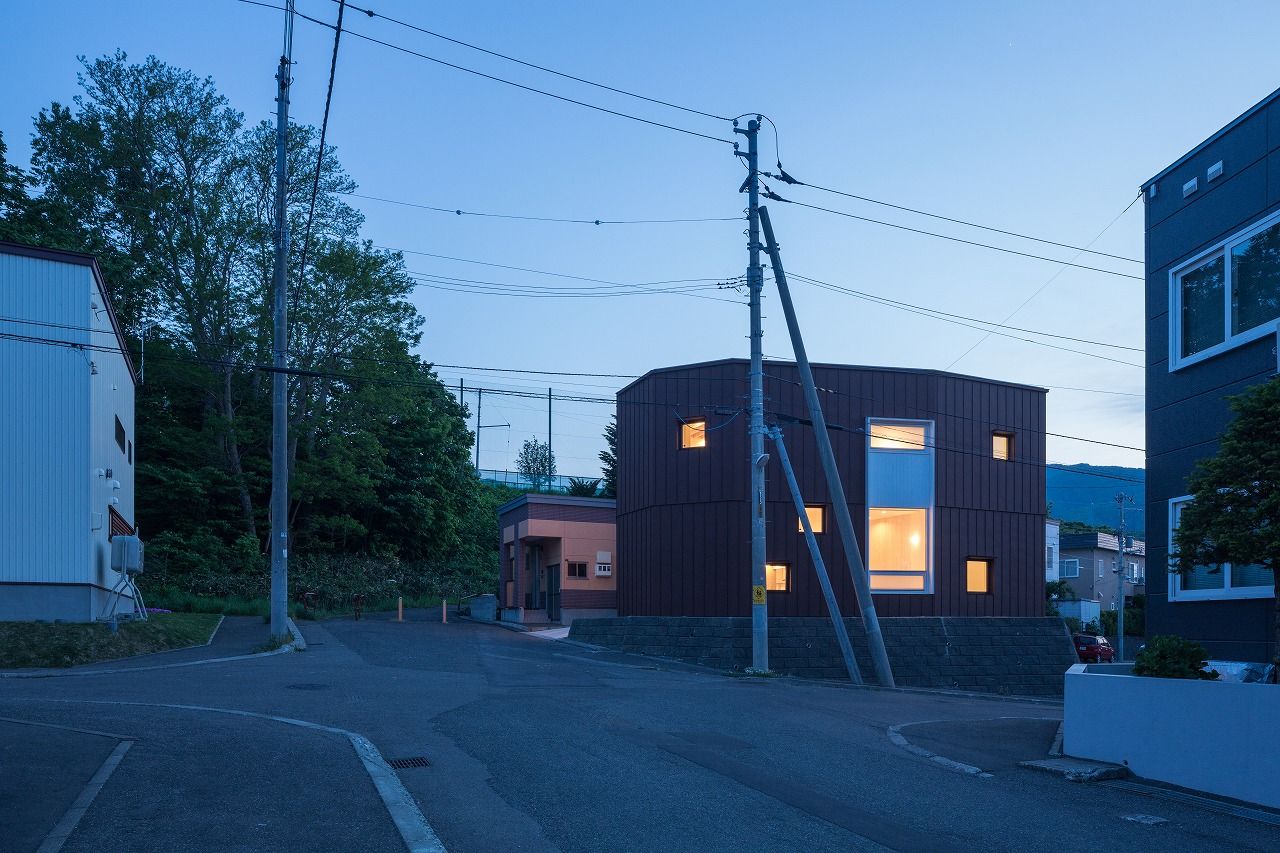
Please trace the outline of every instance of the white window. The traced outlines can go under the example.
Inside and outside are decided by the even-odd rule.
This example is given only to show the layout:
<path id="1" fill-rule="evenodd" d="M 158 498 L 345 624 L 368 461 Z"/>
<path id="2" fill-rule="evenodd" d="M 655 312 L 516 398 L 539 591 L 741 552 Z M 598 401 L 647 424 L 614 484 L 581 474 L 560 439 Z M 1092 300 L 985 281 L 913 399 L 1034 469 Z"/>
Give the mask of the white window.
<path id="1" fill-rule="evenodd" d="M 767 563 L 765 567 L 766 573 L 766 591 L 773 592 L 789 592 L 791 588 L 790 566 L 782 563 Z"/>
<path id="2" fill-rule="evenodd" d="M 1235 566 L 1227 562 L 1221 566 L 1197 566 L 1180 574 L 1169 570 L 1168 576 L 1170 601 L 1184 601 L 1244 598 L 1269 598 L 1274 596 L 1273 572 L 1259 565 Z M 1170 569 L 1174 566 L 1174 553 L 1173 532 L 1178 526 L 1182 511 L 1191 501 L 1189 495 L 1169 500 L 1169 539 Z"/>
<path id="3" fill-rule="evenodd" d="M 870 512 L 868 558 L 871 588 L 876 591 L 900 591 L 921 592 L 926 590 L 929 567 L 928 509 L 909 508 L 872 508 Z"/>
<path id="4" fill-rule="evenodd" d="M 1063 558 L 1060 564 L 1060 577 L 1065 578 L 1078 578 L 1080 575 L 1080 563 L 1079 559 L 1069 558 Z"/>
<path id="5" fill-rule="evenodd" d="M 1104 559 L 1097 559 L 1096 563 L 1097 579 L 1103 579 L 1105 575 L 1104 564 Z"/>
<path id="6" fill-rule="evenodd" d="M 612 565 L 608 563 L 597 563 L 595 567 L 595 575 L 598 577 L 604 577 L 611 576 L 612 572 Z"/>
<path id="7" fill-rule="evenodd" d="M 901 423 L 889 421 L 875 421 L 870 424 L 870 445 L 872 449 L 883 450 L 924 451 L 928 449 L 926 425 L 919 423 Z"/>
<path id="8" fill-rule="evenodd" d="M 1046 545 L 1046 570 L 1051 573 L 1055 567 L 1055 550 L 1053 545 Z"/>
<path id="9" fill-rule="evenodd" d="M 1203 253 L 1170 273 L 1170 369 L 1175 370 L 1268 334 L 1275 329 L 1280 315 L 1280 220 L 1280 214 L 1273 214 Z"/>

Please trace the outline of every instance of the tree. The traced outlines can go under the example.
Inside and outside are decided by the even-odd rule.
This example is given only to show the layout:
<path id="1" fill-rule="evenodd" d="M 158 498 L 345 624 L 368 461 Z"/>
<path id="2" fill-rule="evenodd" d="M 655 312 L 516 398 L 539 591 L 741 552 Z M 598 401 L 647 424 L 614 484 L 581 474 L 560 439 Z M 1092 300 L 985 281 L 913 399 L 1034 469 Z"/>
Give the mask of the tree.
<path id="1" fill-rule="evenodd" d="M 567 495 L 578 497 L 596 497 L 599 493 L 599 489 L 601 482 L 601 478 L 593 478 L 595 479 L 571 477 L 568 482 Z"/>
<path id="2" fill-rule="evenodd" d="M 603 481 L 603 488 L 601 493 L 603 497 L 616 498 L 617 494 L 617 422 L 616 413 L 604 430 L 604 438 L 608 448 L 600 452 L 599 457 L 602 463 Z"/>
<path id="3" fill-rule="evenodd" d="M 521 475 L 527 479 L 535 490 L 540 490 L 550 483 L 551 477 L 555 475 L 556 469 L 555 457 L 549 445 L 541 442 L 536 438 L 531 438 L 524 442 L 517 460 L 517 469 Z"/>
<path id="4" fill-rule="evenodd" d="M 1236 416 L 1223 435 L 1217 454 L 1202 461 L 1190 478 L 1188 490 L 1193 501 L 1183 507 L 1174 538 L 1169 570 L 1184 574 L 1202 566 L 1221 573 L 1226 562 L 1236 566 L 1258 565 L 1271 572 L 1275 598 L 1273 659 L 1280 669 L 1280 480 L 1280 378 L 1257 384 L 1229 401 Z"/>

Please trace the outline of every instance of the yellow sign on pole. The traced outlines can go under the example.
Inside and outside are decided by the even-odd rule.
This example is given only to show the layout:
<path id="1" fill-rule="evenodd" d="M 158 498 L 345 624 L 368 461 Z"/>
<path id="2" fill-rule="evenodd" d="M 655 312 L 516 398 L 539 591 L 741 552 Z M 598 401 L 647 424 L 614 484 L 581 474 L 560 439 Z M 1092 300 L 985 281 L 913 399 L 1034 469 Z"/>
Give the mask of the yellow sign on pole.
<path id="1" fill-rule="evenodd" d="M 766 603 L 766 588 L 762 585 L 754 585 L 752 596 L 754 605 L 761 605 Z"/>

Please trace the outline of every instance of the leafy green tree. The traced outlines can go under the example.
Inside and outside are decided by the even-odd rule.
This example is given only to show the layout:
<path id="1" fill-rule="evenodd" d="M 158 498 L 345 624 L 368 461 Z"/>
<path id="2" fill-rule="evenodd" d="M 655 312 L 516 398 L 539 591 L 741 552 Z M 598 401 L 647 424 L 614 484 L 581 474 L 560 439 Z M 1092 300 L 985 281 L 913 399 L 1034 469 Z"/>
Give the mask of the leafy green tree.
<path id="1" fill-rule="evenodd" d="M 599 453 L 599 458 L 602 464 L 603 482 L 602 497 L 617 498 L 617 420 L 615 414 L 605 428 L 603 434 L 607 447 Z"/>
<path id="2" fill-rule="evenodd" d="M 1230 400 L 1235 416 L 1223 435 L 1217 454 L 1202 461 L 1190 478 L 1188 490 L 1194 500 L 1183 508 L 1174 538 L 1169 570 L 1182 574 L 1207 565 L 1220 572 L 1225 562 L 1235 566 L 1258 565 L 1271 571 L 1275 598 L 1273 660 L 1280 665 L 1280 480 L 1280 378 L 1260 383 Z"/>
<path id="3" fill-rule="evenodd" d="M 531 485 L 536 490 L 540 490 L 548 485 L 556 472 L 556 464 L 554 454 L 549 445 L 541 442 L 535 437 L 524 442 L 517 459 L 517 470 Z"/>
<path id="4" fill-rule="evenodd" d="M 592 479 L 571 477 L 568 482 L 567 491 L 567 495 L 578 497 L 596 497 L 599 493 L 601 478 Z"/>

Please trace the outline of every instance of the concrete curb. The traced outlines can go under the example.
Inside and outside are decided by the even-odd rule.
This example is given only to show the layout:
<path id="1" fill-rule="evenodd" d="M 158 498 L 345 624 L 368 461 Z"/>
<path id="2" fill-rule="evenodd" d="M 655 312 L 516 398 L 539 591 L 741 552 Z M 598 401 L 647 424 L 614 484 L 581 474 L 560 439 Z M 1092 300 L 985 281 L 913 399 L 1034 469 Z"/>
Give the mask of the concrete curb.
<path id="1" fill-rule="evenodd" d="M 1068 781 L 1081 783 L 1126 778 L 1131 774 L 1128 768 L 1122 766 L 1067 757 L 1018 762 L 1019 767 L 1058 775 Z"/>
<path id="2" fill-rule="evenodd" d="M 515 623 L 510 623 L 499 620 L 489 621 L 476 619 L 472 617 L 459 614 L 454 614 L 454 618 L 460 620 L 469 622 L 475 624 L 486 625 L 503 628 L 507 630 L 523 633 L 527 633 L 530 629 L 522 625 Z"/>
<path id="3" fill-rule="evenodd" d="M 293 639 L 289 645 L 296 651 L 305 651 L 307 647 L 306 642 L 302 634 L 292 618 L 287 618 L 286 623 L 288 629 Z"/>

